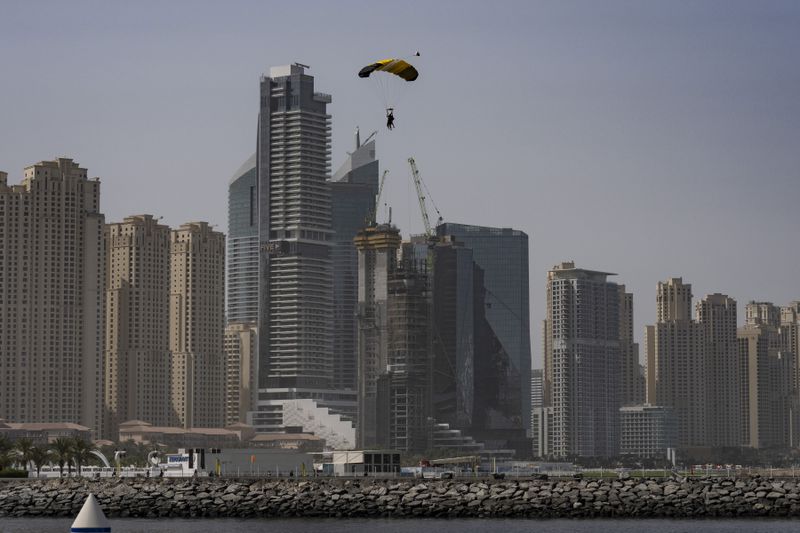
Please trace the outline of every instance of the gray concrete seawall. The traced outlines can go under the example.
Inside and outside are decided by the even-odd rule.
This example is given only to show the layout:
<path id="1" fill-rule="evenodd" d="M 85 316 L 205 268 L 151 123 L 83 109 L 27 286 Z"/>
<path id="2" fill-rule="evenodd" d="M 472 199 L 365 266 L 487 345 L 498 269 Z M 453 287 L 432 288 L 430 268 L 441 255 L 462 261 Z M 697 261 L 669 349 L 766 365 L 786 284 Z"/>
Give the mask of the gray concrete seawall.
<path id="1" fill-rule="evenodd" d="M 599 517 L 634 518 L 655 517 L 698 518 L 725 517 L 800 517 L 800 487 L 793 481 L 755 479 L 623 480 L 516 481 L 439 480 L 256 480 L 204 479 L 182 480 L 114 480 L 92 481 L 74 478 L 59 480 L 17 480 L 0 482 L 0 516 L 29 517 L 75 517 L 89 492 L 94 492 L 108 517 L 259 517 L 494 517 L 586 518 Z"/>

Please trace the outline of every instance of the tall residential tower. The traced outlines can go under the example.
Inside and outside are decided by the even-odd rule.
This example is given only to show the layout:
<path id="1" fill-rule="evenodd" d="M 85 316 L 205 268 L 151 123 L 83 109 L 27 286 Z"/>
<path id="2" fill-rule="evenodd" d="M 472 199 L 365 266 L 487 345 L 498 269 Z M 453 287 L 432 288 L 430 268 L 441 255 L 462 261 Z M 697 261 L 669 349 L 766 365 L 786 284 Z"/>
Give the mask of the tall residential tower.
<path id="1" fill-rule="evenodd" d="M 746 324 L 737 331 L 742 377 L 741 400 L 745 445 L 755 448 L 784 448 L 796 446 L 796 431 L 793 427 L 798 422 L 792 411 L 796 406 L 794 383 L 795 354 L 781 343 L 780 309 L 769 302 L 749 302 L 746 306 Z"/>
<path id="2" fill-rule="evenodd" d="M 25 168 L 22 184 L 8 186 L 6 172 L 0 172 L 0 417 L 11 422 L 70 422 L 83 424 L 98 434 L 102 427 L 103 400 L 104 302 L 104 217 L 100 210 L 100 184 L 98 179 L 87 180 L 87 170 L 68 158 L 60 158 L 53 161 L 43 161 Z"/>
<path id="3" fill-rule="evenodd" d="M 223 425 L 225 412 L 224 391 L 225 360 L 224 355 L 224 289 L 225 235 L 215 231 L 205 222 L 191 222 L 171 232 L 170 316 L 169 321 L 170 349 L 172 354 L 172 404 L 177 418 L 174 422 L 184 428 L 203 427 L 219 427 Z"/>
<path id="4" fill-rule="evenodd" d="M 691 284 L 684 284 L 681 278 L 671 278 L 657 285 L 657 324 L 646 326 L 645 341 L 647 352 L 647 402 L 653 405 L 670 407 L 677 423 L 677 446 L 707 446 L 707 364 L 705 352 L 704 327 L 693 320 L 691 315 L 692 297 Z"/>
<path id="5" fill-rule="evenodd" d="M 742 380 L 737 338 L 737 305 L 735 300 L 723 294 L 716 293 L 707 296 L 696 304 L 696 319 L 703 331 L 704 350 L 706 359 L 707 423 L 707 445 L 713 447 L 735 447 L 742 444 L 744 436 L 741 389 Z"/>
<path id="6" fill-rule="evenodd" d="M 261 389 L 281 389 L 280 396 L 303 394 L 299 389 L 330 389 L 334 371 L 332 348 L 333 288 L 331 258 L 332 230 L 330 185 L 327 180 L 330 166 L 330 117 L 326 111 L 332 97 L 315 91 L 313 77 L 305 73 L 305 66 L 295 64 L 271 68 L 269 76 L 261 77 L 256 164 L 258 211 L 259 258 L 258 309 L 259 379 Z"/>
<path id="7" fill-rule="evenodd" d="M 105 401 L 108 414 L 106 438 L 117 439 L 119 424 L 131 420 L 143 420 L 157 426 L 167 426 L 172 422 L 170 396 L 170 382 L 171 362 L 169 342 L 170 246 L 170 228 L 161 224 L 149 214 L 125 217 L 124 222 L 108 224 L 105 228 L 107 257 L 106 272 L 106 358 Z"/>
<path id="8" fill-rule="evenodd" d="M 545 354 L 545 377 L 553 412 L 551 454 L 562 457 L 571 455 L 609 457 L 618 455 L 620 439 L 619 425 L 620 391 L 622 368 L 620 350 L 620 298 L 618 284 L 607 281 L 607 277 L 612 274 L 576 268 L 573 262 L 564 262 L 549 271 L 547 285 L 546 344 L 551 350 Z"/>

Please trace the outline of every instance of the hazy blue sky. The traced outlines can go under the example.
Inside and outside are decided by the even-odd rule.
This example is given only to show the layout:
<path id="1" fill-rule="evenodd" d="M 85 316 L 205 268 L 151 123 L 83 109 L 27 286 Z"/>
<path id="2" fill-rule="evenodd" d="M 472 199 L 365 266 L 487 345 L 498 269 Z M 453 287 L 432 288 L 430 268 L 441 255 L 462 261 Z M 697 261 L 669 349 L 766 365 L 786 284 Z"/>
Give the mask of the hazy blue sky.
<path id="1" fill-rule="evenodd" d="M 677 275 L 692 283 L 696 298 L 713 291 L 731 294 L 742 304 L 753 298 L 781 303 L 800 298 L 800 1 L 639 1 L 622 2 L 332 2 L 68 2 L 6 1 L 0 3 L 0 167 L 17 183 L 25 165 L 59 155 L 71 156 L 103 180 L 101 203 L 109 221 L 144 212 L 162 216 L 171 225 L 202 218 L 226 229 L 226 185 L 232 173 L 254 151 L 259 75 L 271 66 L 297 61 L 311 65 L 319 90 L 332 94 L 334 171 L 350 148 L 353 128 L 378 129 L 378 151 L 383 166 L 391 170 L 386 193 L 402 231 L 420 232 L 421 223 L 405 160 L 413 154 L 446 221 L 519 228 L 530 234 L 533 364 L 541 364 L 539 324 L 544 315 L 545 270 L 559 261 L 573 259 L 582 267 L 611 271 L 635 293 L 637 338 L 654 317 L 656 281 Z M 421 75 L 397 110 L 397 130 L 385 132 L 383 110 L 369 82 L 355 77 L 358 68 L 374 59 L 418 51 Z"/>

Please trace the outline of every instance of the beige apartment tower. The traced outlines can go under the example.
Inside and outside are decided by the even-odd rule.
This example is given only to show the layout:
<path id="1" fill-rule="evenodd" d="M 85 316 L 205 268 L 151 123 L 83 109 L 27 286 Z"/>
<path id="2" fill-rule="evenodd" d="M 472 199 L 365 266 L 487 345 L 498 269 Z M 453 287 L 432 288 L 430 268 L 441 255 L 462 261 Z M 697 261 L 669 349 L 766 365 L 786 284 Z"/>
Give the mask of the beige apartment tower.
<path id="1" fill-rule="evenodd" d="M 53 161 L 43 161 L 25 168 L 22 184 L 7 186 L 7 173 L 0 171 L 0 417 L 12 422 L 41 423 L 72 422 L 90 427 L 96 436 L 102 429 L 103 402 L 104 244 L 103 233 L 104 217 L 100 212 L 100 181 L 87 179 L 87 170 L 68 158 L 59 158 Z"/>
<path id="2" fill-rule="evenodd" d="M 793 301 L 789 305 L 781 307 L 781 316 L 780 335 L 781 349 L 785 351 L 790 352 L 794 355 L 795 364 L 792 370 L 793 387 L 796 395 L 800 393 L 800 364 L 798 364 L 800 357 L 800 301 Z"/>
<path id="3" fill-rule="evenodd" d="M 749 302 L 746 306 L 746 323 L 737 331 L 742 378 L 741 401 L 744 425 L 744 445 L 756 448 L 764 448 L 796 446 L 796 431 L 793 426 L 797 422 L 792 412 L 796 405 L 794 385 L 795 354 L 785 348 L 780 327 L 780 309 L 769 302 Z"/>
<path id="4" fill-rule="evenodd" d="M 176 416 L 174 423 L 184 428 L 203 427 L 222 427 L 225 415 L 224 394 L 224 284 L 225 238 L 223 234 L 215 231 L 205 222 L 190 222 L 171 232 L 169 339 L 172 356 L 171 388 L 172 406 Z"/>
<path id="5" fill-rule="evenodd" d="M 240 423 L 246 423 L 248 411 L 255 411 L 258 391 L 257 377 L 257 344 L 256 323 L 231 323 L 226 326 L 224 343 L 225 357 L 225 427 Z"/>
<path id="6" fill-rule="evenodd" d="M 645 327 L 645 339 L 647 367 L 647 400 L 650 404 L 672 408 L 677 424 L 677 445 L 681 447 L 707 446 L 707 406 L 706 386 L 707 374 L 703 328 L 691 318 L 692 293 L 690 284 L 684 284 L 681 278 L 672 278 L 657 285 L 657 324 Z"/>
<path id="7" fill-rule="evenodd" d="M 696 319 L 702 330 L 706 362 L 707 434 L 707 445 L 711 447 L 739 447 L 744 440 L 744 430 L 741 412 L 741 373 L 737 337 L 737 301 L 724 294 L 715 293 L 707 296 L 696 304 Z"/>
<path id="8" fill-rule="evenodd" d="M 169 349 L 170 240 L 170 228 L 161 224 L 149 214 L 126 217 L 123 222 L 107 224 L 105 233 L 107 255 L 106 272 L 106 315 L 105 400 L 107 415 L 105 437 L 117 439 L 119 424 L 129 420 L 144 420 L 156 426 L 166 426 L 171 423 L 170 380 L 171 363 Z"/>
<path id="9" fill-rule="evenodd" d="M 664 282 L 659 282 L 657 286 L 657 322 L 692 320 L 691 308 L 693 296 L 691 290 L 691 284 L 684 284 L 681 278 L 672 278 Z"/>

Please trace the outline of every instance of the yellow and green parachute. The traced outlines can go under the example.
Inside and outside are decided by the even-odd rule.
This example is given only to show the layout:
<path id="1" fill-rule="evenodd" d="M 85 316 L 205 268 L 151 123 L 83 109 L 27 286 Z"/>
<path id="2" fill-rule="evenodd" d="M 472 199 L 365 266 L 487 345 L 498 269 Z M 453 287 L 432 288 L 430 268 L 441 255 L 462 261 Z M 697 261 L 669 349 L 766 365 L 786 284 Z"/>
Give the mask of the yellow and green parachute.
<path id="1" fill-rule="evenodd" d="M 390 58 L 380 60 L 365 66 L 358 73 L 359 78 L 370 78 L 374 83 L 378 95 L 388 112 L 396 107 L 400 98 L 404 93 L 408 85 L 419 77 L 419 72 L 415 67 L 403 58 Z M 420 56 L 419 51 L 413 56 Z"/>

